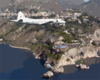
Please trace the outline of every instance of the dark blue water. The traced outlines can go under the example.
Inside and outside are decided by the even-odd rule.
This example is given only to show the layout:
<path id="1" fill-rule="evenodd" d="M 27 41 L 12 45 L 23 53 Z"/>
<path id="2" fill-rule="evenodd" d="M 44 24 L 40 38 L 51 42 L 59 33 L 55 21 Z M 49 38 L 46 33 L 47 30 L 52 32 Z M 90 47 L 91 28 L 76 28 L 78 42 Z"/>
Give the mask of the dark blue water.
<path id="1" fill-rule="evenodd" d="M 19 50 L 19 49 L 12 48 L 7 45 L 1 44 L 0 45 L 0 80 L 45 80 L 47 79 L 42 79 L 42 77 L 41 77 L 44 73 L 48 71 L 48 69 L 44 68 L 44 67 L 40 61 L 35 59 L 32 54 L 32 53 Z M 96 59 L 95 61 L 98 63 L 96 64 L 91 65 L 89 70 L 84 71 L 84 72 L 77 70 L 78 69 L 74 67 L 76 66 L 68 66 L 64 67 L 65 71 L 65 73 L 63 74 L 56 74 L 50 79 L 48 80 L 100 80 L 100 65 L 99 63 L 100 59 Z M 89 60 L 93 62 L 94 60 Z"/>
<path id="2" fill-rule="evenodd" d="M 12 48 L 7 45 L 1 44 L 0 45 L 0 80 L 46 80 L 41 78 L 43 77 L 41 77 L 44 73 L 48 71 L 49 70 L 45 68 L 41 65 L 40 61 L 36 60 L 33 56 L 32 53 L 25 52 L 18 49 Z"/>
<path id="3" fill-rule="evenodd" d="M 55 74 L 55 77 L 54 75 L 52 80 L 100 80 L 100 64 L 94 64 L 96 65 L 91 65 L 89 70 L 84 71 L 84 72 L 76 70 L 74 73 L 64 74 L 58 74 L 60 75 Z"/>

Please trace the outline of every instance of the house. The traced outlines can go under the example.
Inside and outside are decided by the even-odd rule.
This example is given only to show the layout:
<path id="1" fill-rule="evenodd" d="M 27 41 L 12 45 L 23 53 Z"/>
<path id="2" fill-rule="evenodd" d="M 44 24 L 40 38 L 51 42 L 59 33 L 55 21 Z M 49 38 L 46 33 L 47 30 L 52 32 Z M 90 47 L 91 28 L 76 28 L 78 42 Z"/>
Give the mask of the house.
<path id="1" fill-rule="evenodd" d="M 85 23 L 89 22 L 89 19 L 83 19 L 83 23 Z"/>
<path id="2" fill-rule="evenodd" d="M 77 17 L 81 16 L 82 13 L 74 13 L 74 16 Z"/>

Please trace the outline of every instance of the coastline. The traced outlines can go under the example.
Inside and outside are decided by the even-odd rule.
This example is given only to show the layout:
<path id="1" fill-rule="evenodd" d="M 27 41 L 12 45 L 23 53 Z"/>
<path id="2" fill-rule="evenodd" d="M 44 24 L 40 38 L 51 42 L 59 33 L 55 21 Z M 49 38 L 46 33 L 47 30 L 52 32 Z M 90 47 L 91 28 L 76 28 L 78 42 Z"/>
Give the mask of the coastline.
<path id="1" fill-rule="evenodd" d="M 32 52 L 31 49 L 30 49 L 26 47 L 20 47 L 14 46 L 7 44 L 6 44 L 2 42 L 0 42 L 0 44 L 2 44 L 10 46 L 10 47 L 19 49 L 28 51 Z"/>
<path id="2" fill-rule="evenodd" d="M 71 66 L 74 66 L 75 67 L 75 65 L 73 64 L 72 65 L 65 65 L 65 66 L 63 66 L 63 73 L 67 73 L 67 74 L 71 72 L 71 73 L 74 73 L 76 70 L 79 70 L 77 68 L 73 68 L 74 69 L 70 68 Z M 96 62 L 95 61 L 96 61 L 96 59 L 98 59 L 98 58 L 95 57 L 92 57 L 92 58 L 86 58 L 86 65 L 88 65 L 89 66 L 93 64 L 96 64 Z M 13 48 L 17 48 L 17 49 L 26 50 L 27 51 L 33 52 L 29 48 L 26 48 L 26 47 L 17 47 L 17 46 L 12 46 L 13 45 L 5 44 L 5 43 L 0 43 L 0 44 L 4 44 L 9 46 Z M 66 71 L 66 68 L 68 68 L 69 67 L 69 69 L 67 69 L 67 71 Z M 36 56 L 36 55 L 34 55 L 35 53 L 33 53 L 34 56 Z M 98 54 L 100 54 L 100 50 Z M 100 55 L 99 55 L 99 59 L 100 59 Z M 88 62 L 90 65 L 87 64 Z M 34 57 L 35 59 L 37 59 Z M 95 60 L 93 61 L 93 59 Z M 92 61 L 91 63 L 90 61 Z M 55 71 L 54 73 L 56 73 Z M 69 66 L 70 66 L 70 67 Z M 46 68 L 46 67 L 45 67 Z M 59 73 L 58 74 L 59 74 Z"/>
<path id="3" fill-rule="evenodd" d="M 99 58 L 95 57 L 89 58 L 86 59 L 86 66 L 89 66 L 90 68 L 91 65 L 100 64 L 100 52 L 98 52 L 98 54 Z M 64 74 L 66 74 L 73 73 L 79 69 L 80 68 L 76 68 L 75 65 L 67 65 L 63 67 L 64 69 Z M 82 69 L 85 70 L 89 70 L 87 69 Z M 81 69 L 81 71 L 82 71 L 82 70 Z"/>
<path id="4" fill-rule="evenodd" d="M 31 51 L 29 48 L 24 47 L 20 47 L 9 45 L 10 47 L 22 49 L 30 50 Z"/>

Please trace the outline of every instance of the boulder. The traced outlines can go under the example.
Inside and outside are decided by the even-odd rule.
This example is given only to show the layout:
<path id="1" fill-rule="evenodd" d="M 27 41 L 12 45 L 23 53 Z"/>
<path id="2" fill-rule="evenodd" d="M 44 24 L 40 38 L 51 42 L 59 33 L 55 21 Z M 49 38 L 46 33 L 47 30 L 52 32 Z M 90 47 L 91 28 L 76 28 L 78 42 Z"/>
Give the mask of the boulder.
<path id="1" fill-rule="evenodd" d="M 48 71 L 47 73 L 43 74 L 43 76 L 41 77 L 46 78 L 50 78 L 54 75 L 52 71 Z"/>
<path id="2" fill-rule="evenodd" d="M 82 70 L 85 69 L 83 70 L 88 69 L 90 68 L 84 64 L 80 64 L 75 66 L 78 68 L 81 68 Z"/>

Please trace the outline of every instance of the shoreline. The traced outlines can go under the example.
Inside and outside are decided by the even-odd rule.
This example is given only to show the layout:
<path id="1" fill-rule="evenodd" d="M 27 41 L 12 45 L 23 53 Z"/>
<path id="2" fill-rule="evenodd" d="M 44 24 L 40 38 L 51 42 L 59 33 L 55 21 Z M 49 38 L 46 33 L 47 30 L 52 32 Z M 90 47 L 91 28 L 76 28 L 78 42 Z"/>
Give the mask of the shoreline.
<path id="1" fill-rule="evenodd" d="M 75 68 L 75 64 L 72 64 L 72 65 L 65 65 L 65 66 L 63 66 L 64 72 L 63 73 L 71 73 L 71 72 L 74 73 L 77 69 Z M 96 64 L 96 59 L 98 59 L 98 58 L 94 57 L 86 59 L 86 65 L 88 65 L 89 66 L 93 64 Z M 8 45 L 10 47 L 19 49 L 29 51 L 33 53 L 32 50 L 26 47 L 17 47 L 17 46 L 12 46 L 13 45 L 5 44 L 5 43 L 0 43 L 0 44 L 5 44 L 5 45 Z M 69 68 L 69 66 L 71 67 L 74 66 L 72 70 Z M 100 59 L 100 50 L 98 54 L 99 54 L 99 59 Z M 90 65 L 88 65 L 88 62 Z M 69 71 L 68 71 L 68 68 L 69 68 Z M 36 59 L 35 56 L 34 57 Z M 95 59 L 95 60 L 92 59 Z M 56 73 L 56 72 L 53 72 Z M 67 69 L 67 71 L 66 70 Z M 93 61 L 92 60 L 93 60 Z M 92 62 L 91 62 L 92 61 Z M 94 61 L 95 61 L 95 62 Z M 46 67 L 45 67 L 46 68 Z M 59 73 L 58 73 L 59 74 Z"/>
<path id="2" fill-rule="evenodd" d="M 32 51 L 28 48 L 24 47 L 20 47 L 9 45 L 10 47 L 22 49 L 28 50 Z"/>
<path id="3" fill-rule="evenodd" d="M 98 54 L 99 58 L 94 57 L 90 58 L 87 58 L 86 61 L 86 65 L 90 67 L 91 65 L 100 64 L 100 51 Z M 79 69 L 74 66 L 76 65 L 65 65 L 67 66 L 63 66 L 64 70 L 64 74 L 74 73 L 74 72 L 78 70 Z M 87 69 L 85 69 L 85 70 L 89 70 Z M 83 69 L 83 70 L 84 70 L 84 69 Z"/>
<path id="4" fill-rule="evenodd" d="M 32 52 L 31 49 L 30 49 L 26 47 L 20 47 L 14 46 L 7 44 L 0 42 L 0 44 L 8 45 L 10 47 L 18 49 L 25 50 Z"/>

